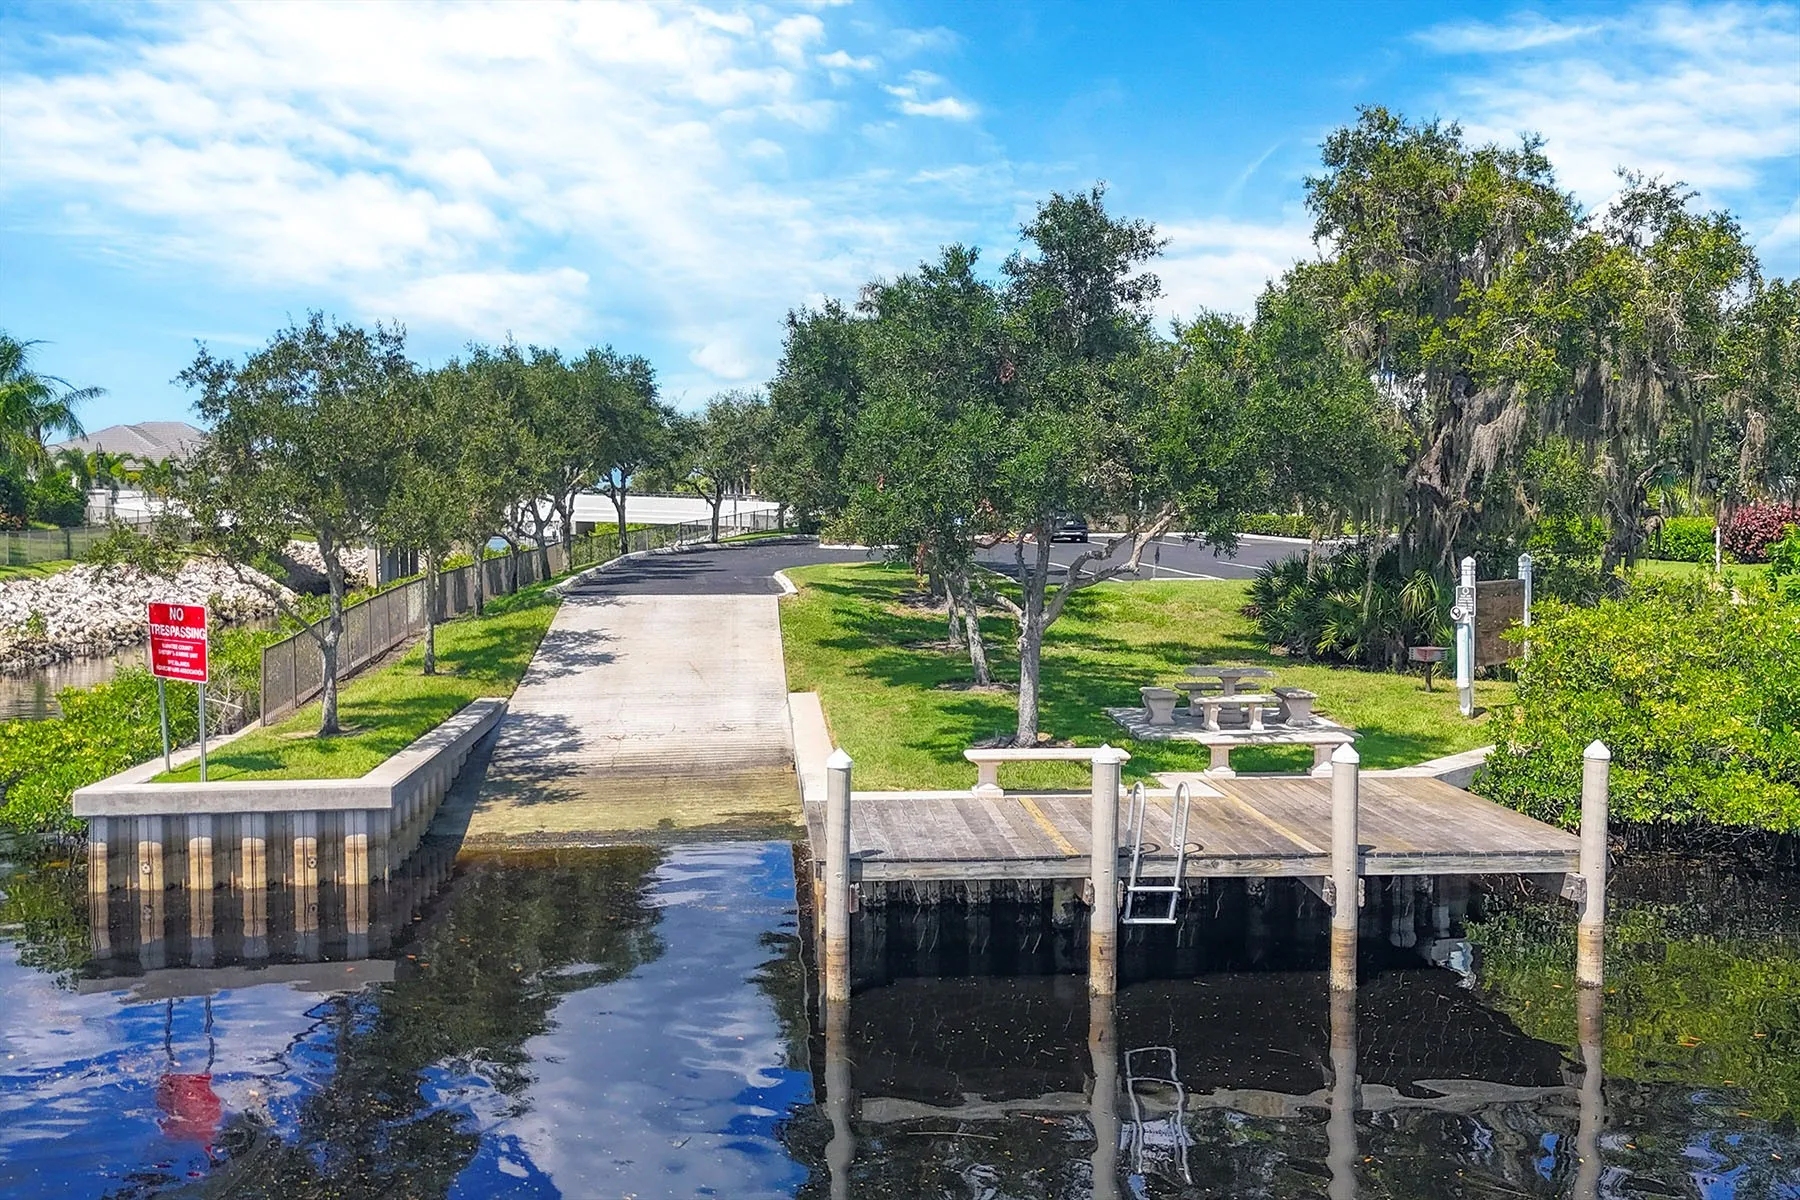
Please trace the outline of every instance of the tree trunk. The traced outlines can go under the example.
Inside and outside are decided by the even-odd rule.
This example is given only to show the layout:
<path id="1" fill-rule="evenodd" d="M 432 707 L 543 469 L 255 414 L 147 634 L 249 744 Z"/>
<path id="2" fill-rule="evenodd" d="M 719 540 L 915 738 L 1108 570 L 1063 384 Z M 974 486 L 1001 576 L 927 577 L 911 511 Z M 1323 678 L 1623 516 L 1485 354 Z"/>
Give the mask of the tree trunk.
<path id="1" fill-rule="evenodd" d="M 1048 524 L 1029 530 L 1035 537 L 1035 563 L 1024 571 L 1021 581 L 1023 592 L 1018 644 L 1020 671 L 1015 746 L 1034 747 L 1038 741 L 1041 650 L 1044 631 L 1045 596 L 1050 566 L 1050 544 L 1047 536 Z"/>
<path id="2" fill-rule="evenodd" d="M 965 646 L 958 608 L 958 598 L 953 590 L 947 587 L 942 590 L 946 601 L 946 616 L 947 638 L 952 648 L 961 649 Z M 928 587 L 934 595 L 937 590 L 936 583 L 928 581 Z"/>
<path id="3" fill-rule="evenodd" d="M 428 553 L 426 557 L 425 574 L 425 601 L 427 625 L 425 639 L 423 673 L 428 676 L 436 675 L 435 629 L 438 618 L 438 577 L 435 556 Z"/>
<path id="4" fill-rule="evenodd" d="M 990 686 L 993 680 L 985 649 L 985 644 L 979 621 L 979 610 L 973 599 L 967 573 L 957 576 L 958 605 L 962 611 L 966 642 L 970 656 L 975 685 L 980 686 Z"/>
<path id="5" fill-rule="evenodd" d="M 618 554 L 622 555 L 629 551 L 626 510 L 627 504 L 627 489 L 621 484 L 613 491 L 612 498 L 616 510 L 618 538 Z"/>
<path id="6" fill-rule="evenodd" d="M 720 530 L 721 510 L 724 497 L 722 492 L 713 498 L 708 498 L 711 506 L 711 525 L 710 540 L 715 543 L 719 542 Z"/>
<path id="7" fill-rule="evenodd" d="M 340 552 L 328 531 L 321 531 L 318 543 L 327 578 L 328 590 L 328 612 L 321 649 L 322 664 L 321 716 L 319 736 L 332 736 L 340 733 L 338 706 L 338 653 L 344 626 L 344 604 L 346 589 Z"/>
<path id="8" fill-rule="evenodd" d="M 478 535 L 474 545 L 474 600 L 475 612 L 478 617 L 483 616 L 485 604 L 485 554 L 488 538 Z"/>

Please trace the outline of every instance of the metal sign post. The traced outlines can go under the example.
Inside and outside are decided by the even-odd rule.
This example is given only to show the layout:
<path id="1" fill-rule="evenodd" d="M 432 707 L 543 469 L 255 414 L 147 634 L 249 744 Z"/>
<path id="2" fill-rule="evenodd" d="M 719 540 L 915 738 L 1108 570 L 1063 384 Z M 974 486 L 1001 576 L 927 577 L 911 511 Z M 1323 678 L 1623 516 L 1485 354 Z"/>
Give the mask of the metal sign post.
<path id="1" fill-rule="evenodd" d="M 199 697 L 200 779 L 206 781 L 206 712 L 205 687 L 208 676 L 208 613 L 203 605 L 153 603 L 148 606 L 149 656 L 151 672 L 158 680 L 160 718 L 162 722 L 165 768 L 169 770 L 166 691 L 164 681 L 170 679 L 198 684 Z"/>
<path id="2" fill-rule="evenodd" d="M 1456 676 L 1459 693 L 1459 707 L 1463 716 L 1472 718 L 1474 710 L 1474 693 L 1476 597 L 1475 561 L 1472 556 L 1463 558 L 1452 613 L 1453 619 L 1456 623 Z"/>
<path id="3" fill-rule="evenodd" d="M 170 759 L 170 746 L 166 691 L 166 681 L 159 676 L 156 680 L 159 708 L 162 754 L 165 772 L 172 770 Z"/>
<path id="4" fill-rule="evenodd" d="M 1528 552 L 1520 555 L 1518 562 L 1518 577 L 1523 585 L 1523 601 L 1521 619 L 1521 625 L 1528 630 L 1532 622 L 1533 580 L 1533 560 Z M 1529 657 L 1530 644 L 1528 639 L 1523 645 L 1523 655 Z"/>

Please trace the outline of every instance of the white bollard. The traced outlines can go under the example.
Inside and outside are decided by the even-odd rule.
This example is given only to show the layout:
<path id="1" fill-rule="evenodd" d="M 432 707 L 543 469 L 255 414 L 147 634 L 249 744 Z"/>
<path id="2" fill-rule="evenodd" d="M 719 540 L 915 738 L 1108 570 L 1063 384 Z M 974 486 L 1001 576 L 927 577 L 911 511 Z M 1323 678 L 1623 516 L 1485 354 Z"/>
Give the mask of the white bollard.
<path id="1" fill-rule="evenodd" d="M 1580 906 L 1577 946 L 1577 983 L 1585 987 L 1601 987 L 1603 980 L 1603 951 L 1607 865 L 1608 813 L 1608 789 L 1611 753 L 1605 745 L 1596 739 L 1584 751 L 1580 837 L 1579 872 L 1584 885 Z"/>
<path id="2" fill-rule="evenodd" d="M 850 884 L 849 871 L 852 770 L 852 759 L 840 747 L 827 760 L 825 831 L 825 895 L 823 964 L 824 968 L 824 995 L 827 1002 L 847 1001 L 850 994 L 849 918 L 850 914 Z"/>
<path id="3" fill-rule="evenodd" d="M 1118 820 L 1122 767 L 1129 754 L 1104 744 L 1092 757 L 1091 827 L 1092 835 L 1090 878 L 1093 894 L 1090 912 L 1089 958 L 1089 990 L 1092 995 L 1113 995 L 1116 991 L 1118 900 L 1117 892 Z"/>
<path id="4" fill-rule="evenodd" d="M 1330 958 L 1330 986 L 1333 991 L 1354 991 L 1356 984 L 1356 966 L 1360 895 L 1360 852 L 1358 822 L 1360 756 L 1351 744 L 1343 744 L 1332 754 L 1332 853 L 1331 858 L 1332 906 Z"/>

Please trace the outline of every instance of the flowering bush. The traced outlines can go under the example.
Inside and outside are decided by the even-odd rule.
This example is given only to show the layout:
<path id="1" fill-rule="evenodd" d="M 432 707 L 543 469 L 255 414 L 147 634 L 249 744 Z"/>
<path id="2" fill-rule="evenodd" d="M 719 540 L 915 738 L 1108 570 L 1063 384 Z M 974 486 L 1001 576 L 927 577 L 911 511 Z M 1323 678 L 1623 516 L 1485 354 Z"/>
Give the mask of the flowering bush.
<path id="1" fill-rule="evenodd" d="M 1723 547 L 1740 562 L 1765 562 L 1769 546 L 1783 537 L 1786 525 L 1800 524 L 1800 504 L 1771 502 L 1748 505 L 1738 510 L 1724 526 Z"/>

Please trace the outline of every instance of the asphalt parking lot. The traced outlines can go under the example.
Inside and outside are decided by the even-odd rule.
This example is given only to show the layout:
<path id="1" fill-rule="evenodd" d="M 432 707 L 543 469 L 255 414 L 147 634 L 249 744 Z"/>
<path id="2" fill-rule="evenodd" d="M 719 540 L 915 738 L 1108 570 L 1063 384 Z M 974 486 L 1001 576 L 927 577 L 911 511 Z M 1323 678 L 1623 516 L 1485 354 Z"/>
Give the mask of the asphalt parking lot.
<path id="1" fill-rule="evenodd" d="M 1215 549 L 1197 540 L 1189 544 L 1178 535 L 1165 536 L 1146 550 L 1136 578 L 1170 580 L 1252 579 L 1263 565 L 1305 552 L 1304 542 L 1242 534 L 1235 556 Z M 1052 560 L 1063 572 L 1080 554 L 1105 546 L 1106 536 L 1096 531 L 1089 544 L 1058 542 L 1052 548 Z M 1014 545 L 1006 544 L 984 552 L 978 557 L 982 564 L 1009 576 L 1016 571 Z M 1129 558 L 1130 548 L 1128 542 L 1115 550 L 1115 559 Z"/>

